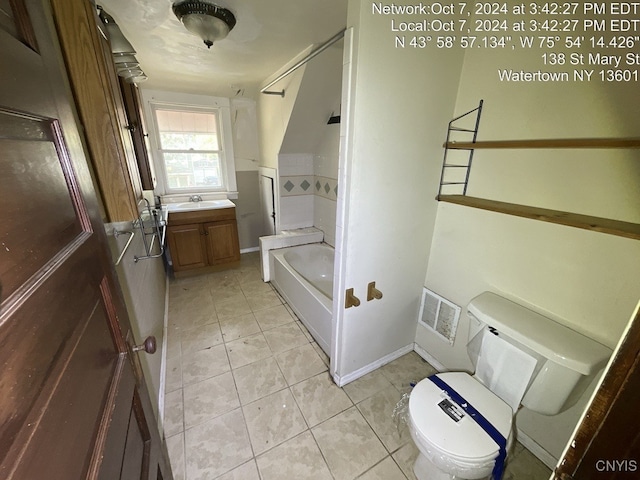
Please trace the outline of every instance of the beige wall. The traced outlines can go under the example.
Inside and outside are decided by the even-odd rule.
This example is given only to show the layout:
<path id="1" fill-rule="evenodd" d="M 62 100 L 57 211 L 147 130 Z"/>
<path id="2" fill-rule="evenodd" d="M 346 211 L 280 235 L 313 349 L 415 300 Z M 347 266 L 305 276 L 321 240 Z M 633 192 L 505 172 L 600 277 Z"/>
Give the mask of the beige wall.
<path id="1" fill-rule="evenodd" d="M 113 260 L 117 260 L 130 236 L 126 235 L 113 236 L 113 228 L 120 230 L 134 231 L 135 235 L 116 270 L 123 293 L 132 328 L 135 343 L 139 345 L 149 336 L 155 336 L 157 343 L 157 352 L 152 355 L 142 352 L 138 353 L 156 417 L 160 414 L 158 410 L 160 397 L 165 395 L 159 390 L 162 384 L 161 373 L 162 360 L 164 353 L 162 349 L 164 334 L 166 279 L 165 271 L 162 258 L 152 258 L 135 261 L 135 256 L 145 256 L 145 249 L 139 229 L 131 225 L 111 224 L 106 226 Z"/>
<path id="2" fill-rule="evenodd" d="M 527 306 L 610 347 L 616 344 L 638 300 L 636 275 L 640 267 L 640 243 L 634 240 L 442 203 L 439 206 L 425 286 L 464 307 L 471 298 L 485 290 L 494 291 Z M 640 98 L 636 84 L 568 83 L 505 83 L 498 80 L 497 71 L 501 68 L 543 70 L 540 51 L 493 51 L 478 49 L 466 52 L 456 106 L 456 115 L 476 107 L 481 97 L 485 102 L 478 139 L 570 138 L 634 137 L 640 120 Z M 640 164 L 637 150 L 477 150 L 468 193 L 475 196 L 593 215 L 640 222 Z M 517 426 L 554 457 L 560 456 L 585 403 L 584 397 L 579 406 L 557 417 L 546 417 L 523 410 L 517 415 Z M 419 325 L 415 341 L 449 369 L 470 368 L 466 352 L 467 320 L 463 314 L 455 345 L 450 347 Z"/>
<path id="3" fill-rule="evenodd" d="M 350 0 L 347 26 L 353 28 L 350 45 L 345 41 L 340 164 L 336 237 L 336 279 L 334 283 L 334 313 L 336 350 L 331 362 L 335 376 L 350 380 L 386 357 L 413 345 L 421 287 L 424 278 L 436 214 L 435 202 L 442 152 L 441 147 L 444 131 L 442 120 L 452 115 L 463 55 L 440 50 L 396 49 L 387 17 L 372 15 L 370 1 Z M 346 288 L 352 288 L 361 301 L 360 307 L 343 309 Z M 382 300 L 366 302 L 366 287 L 372 280 L 383 293 Z"/>
<path id="4" fill-rule="evenodd" d="M 260 94 L 258 101 L 258 113 L 260 156 L 260 166 L 278 169 L 278 158 L 292 111 L 294 106 L 306 66 L 303 66 L 280 81 L 268 90 L 271 91 L 280 91 L 285 90 L 285 96 Z M 307 49 L 264 82 L 265 85 L 309 53 L 310 49 Z"/>

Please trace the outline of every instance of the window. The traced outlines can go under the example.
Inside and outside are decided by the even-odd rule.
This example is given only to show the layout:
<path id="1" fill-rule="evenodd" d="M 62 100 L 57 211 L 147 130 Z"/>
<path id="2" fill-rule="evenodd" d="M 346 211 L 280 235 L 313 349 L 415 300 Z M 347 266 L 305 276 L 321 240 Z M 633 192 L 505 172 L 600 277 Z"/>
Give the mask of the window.
<path id="1" fill-rule="evenodd" d="M 154 132 L 149 138 L 158 174 L 158 193 L 164 196 L 176 196 L 197 193 L 225 194 L 230 198 L 234 198 L 237 192 L 229 100 L 224 98 L 149 90 L 143 90 L 143 96 Z"/>

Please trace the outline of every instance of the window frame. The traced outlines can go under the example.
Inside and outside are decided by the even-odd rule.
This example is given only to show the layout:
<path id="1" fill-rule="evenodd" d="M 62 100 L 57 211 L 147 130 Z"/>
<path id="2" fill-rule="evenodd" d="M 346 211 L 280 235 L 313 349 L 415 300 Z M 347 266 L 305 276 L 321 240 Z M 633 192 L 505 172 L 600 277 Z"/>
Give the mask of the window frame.
<path id="1" fill-rule="evenodd" d="M 150 119 L 150 129 L 149 142 L 152 150 L 151 154 L 158 173 L 156 191 L 169 201 L 194 194 L 209 195 L 216 197 L 223 195 L 227 198 L 237 198 L 237 188 L 229 100 L 225 98 L 157 91 L 143 90 L 147 115 Z M 217 120 L 218 152 L 220 164 L 222 187 L 195 186 L 186 189 L 170 188 L 164 157 L 164 153 L 160 141 L 160 133 L 156 114 L 156 110 L 163 110 L 214 114 Z M 211 153 L 207 149 L 196 152 Z"/>

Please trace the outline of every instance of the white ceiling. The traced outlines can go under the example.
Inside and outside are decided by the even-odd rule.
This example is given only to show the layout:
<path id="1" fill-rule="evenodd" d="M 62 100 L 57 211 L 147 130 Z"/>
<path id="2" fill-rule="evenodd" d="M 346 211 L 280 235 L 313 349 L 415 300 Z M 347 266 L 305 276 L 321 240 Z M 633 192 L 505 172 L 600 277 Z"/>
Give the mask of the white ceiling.
<path id="1" fill-rule="evenodd" d="M 137 52 L 136 57 L 149 78 L 143 85 L 148 88 L 231 97 L 238 95 L 254 97 L 261 83 L 306 48 L 326 41 L 345 27 L 346 20 L 347 0 L 205 0 L 231 10 L 238 22 L 226 39 L 217 42 L 208 50 L 200 38 L 189 33 L 171 11 L 172 0 L 96 0 L 114 19 Z"/>

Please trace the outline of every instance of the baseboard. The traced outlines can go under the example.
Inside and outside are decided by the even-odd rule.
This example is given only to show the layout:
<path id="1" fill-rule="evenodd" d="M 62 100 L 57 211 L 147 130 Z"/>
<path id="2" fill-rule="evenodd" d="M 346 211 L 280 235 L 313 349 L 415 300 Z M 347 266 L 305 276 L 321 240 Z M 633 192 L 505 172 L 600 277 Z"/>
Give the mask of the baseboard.
<path id="1" fill-rule="evenodd" d="M 378 360 L 344 376 L 340 376 L 335 373 L 333 377 L 336 384 L 341 387 L 371 372 L 412 351 L 414 347 L 412 343 L 385 356 Z"/>
<path id="2" fill-rule="evenodd" d="M 557 464 L 558 460 L 554 457 L 541 446 L 530 437 L 517 427 L 517 440 L 528 450 L 536 457 L 541 461 L 549 468 L 553 471 Z"/>
<path id="3" fill-rule="evenodd" d="M 252 247 L 241 249 L 240 252 L 242 254 L 255 252 L 259 252 L 261 247 L 257 246 L 256 247 Z"/>
<path id="4" fill-rule="evenodd" d="M 422 358 L 426 361 L 432 366 L 439 372 L 443 372 L 449 370 L 430 354 L 426 350 L 416 343 L 414 345 L 414 351 Z"/>
<path id="5" fill-rule="evenodd" d="M 161 361 L 160 380 L 158 399 L 158 427 L 163 437 L 164 435 L 164 412 L 165 390 L 166 380 L 167 358 L 167 349 L 168 341 L 167 337 L 168 333 L 168 317 L 169 295 L 169 275 L 166 275 L 165 282 L 165 302 L 163 326 L 163 335 L 161 355 L 162 355 Z"/>

